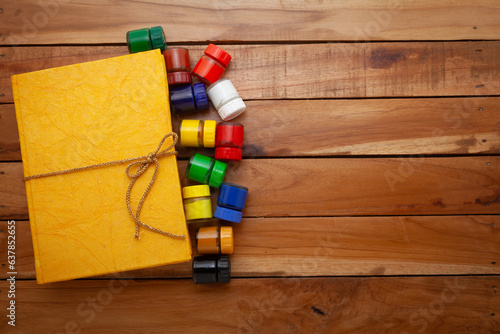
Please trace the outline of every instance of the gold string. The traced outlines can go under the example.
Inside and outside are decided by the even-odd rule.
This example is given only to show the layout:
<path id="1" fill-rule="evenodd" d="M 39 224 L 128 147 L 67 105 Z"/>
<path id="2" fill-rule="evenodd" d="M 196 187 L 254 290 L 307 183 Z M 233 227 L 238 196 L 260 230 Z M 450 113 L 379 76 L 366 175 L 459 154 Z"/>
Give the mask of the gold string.
<path id="1" fill-rule="evenodd" d="M 158 229 L 144 223 L 139 219 L 142 207 L 156 179 L 159 168 L 159 162 L 158 158 L 178 154 L 175 150 L 171 151 L 175 146 L 178 140 L 177 133 L 171 132 L 164 136 L 160 142 L 156 150 L 145 156 L 136 157 L 97 164 L 80 167 L 64 170 L 33 175 L 25 177 L 23 181 L 28 181 L 34 179 L 66 174 L 91 169 L 98 168 L 131 162 L 126 169 L 126 174 L 131 180 L 126 193 L 126 203 L 128 211 L 136 226 L 135 237 L 139 239 L 139 233 L 140 225 L 154 232 L 177 239 L 186 239 L 186 235 L 178 235 Z M 155 170 L 150 182 L 143 194 L 134 215 L 131 205 L 130 195 L 133 187 L 137 180 L 149 167 L 153 162 L 155 165 Z M 167 148 L 161 151 L 160 150 L 167 138 L 173 137 L 173 143 Z M 131 167 L 137 167 L 136 173 L 131 173 Z"/>

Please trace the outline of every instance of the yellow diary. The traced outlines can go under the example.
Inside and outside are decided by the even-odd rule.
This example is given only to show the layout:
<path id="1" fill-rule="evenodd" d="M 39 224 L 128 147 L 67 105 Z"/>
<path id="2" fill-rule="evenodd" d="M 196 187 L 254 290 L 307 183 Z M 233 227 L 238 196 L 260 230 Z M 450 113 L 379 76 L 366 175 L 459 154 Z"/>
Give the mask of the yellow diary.
<path id="1" fill-rule="evenodd" d="M 168 98 L 168 89 L 164 59 L 158 49 L 114 58 L 12 76 L 14 97 L 25 177 L 40 174 L 146 155 L 154 151 L 163 137 L 172 130 Z M 130 179 L 125 172 L 127 164 L 122 164 L 29 180 L 25 182 L 34 250 L 37 282 L 41 284 L 187 261 L 191 260 L 191 249 L 184 215 L 176 157 L 172 155 L 158 159 L 160 165 L 157 178 L 143 206 L 140 217 L 144 223 L 161 230 L 180 235 L 186 235 L 186 239 L 175 239 L 140 227 L 140 239 L 134 238 L 135 223 L 128 213 L 125 196 Z M 137 181 L 132 190 L 131 199 L 132 209 L 136 208 L 154 172 L 154 163 Z M 172 144 L 172 138 L 168 138 L 163 148 Z"/>

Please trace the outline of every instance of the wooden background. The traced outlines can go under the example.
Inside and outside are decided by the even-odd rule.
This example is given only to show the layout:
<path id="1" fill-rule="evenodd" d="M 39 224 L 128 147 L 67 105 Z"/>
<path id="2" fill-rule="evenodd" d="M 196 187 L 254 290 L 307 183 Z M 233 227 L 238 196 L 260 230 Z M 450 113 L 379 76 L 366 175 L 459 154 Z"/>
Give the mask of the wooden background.
<path id="1" fill-rule="evenodd" d="M 26 333 L 482 333 L 500 333 L 500 296 L 498 292 L 500 267 L 500 1 L 413 0 L 325 0 L 183 1 L 79 0 L 3 0 L 0 5 L 0 225 L 0 302 L 2 317 L 0 331 Z M 193 65 L 210 41 L 220 45 L 234 57 L 225 76 L 230 77 L 249 107 L 238 120 L 245 125 L 244 162 L 231 164 L 227 179 L 250 187 L 250 195 L 242 224 L 235 225 L 235 253 L 232 257 L 233 279 L 229 285 L 194 286 L 190 278 L 190 263 L 39 286 L 35 282 L 34 263 L 10 78 L 14 74 L 126 54 L 125 34 L 128 30 L 163 25 L 170 45 L 189 47 Z M 17 237 L 16 328 L 8 327 L 5 315 L 7 303 L 7 222 L 16 218 Z M 191 150 L 182 150 L 178 168 L 182 174 Z M 214 109 L 195 115 L 191 118 L 219 119 Z"/>

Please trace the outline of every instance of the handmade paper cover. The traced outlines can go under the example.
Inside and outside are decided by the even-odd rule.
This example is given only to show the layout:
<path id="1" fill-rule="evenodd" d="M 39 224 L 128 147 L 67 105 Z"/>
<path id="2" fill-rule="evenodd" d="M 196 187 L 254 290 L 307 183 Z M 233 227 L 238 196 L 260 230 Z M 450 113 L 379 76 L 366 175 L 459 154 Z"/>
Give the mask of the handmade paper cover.
<path id="1" fill-rule="evenodd" d="M 164 59 L 158 49 L 114 58 L 12 76 L 16 113 L 19 130 L 24 172 L 27 176 L 145 155 L 155 150 L 162 138 L 172 130 L 168 98 L 168 89 Z M 125 194 L 130 181 L 125 172 L 127 164 L 113 166 L 30 180 L 26 182 L 26 188 L 35 259 L 37 283 L 46 283 L 188 261 L 191 257 L 190 239 L 175 239 L 141 228 L 140 239 L 134 238 L 135 225 L 126 208 Z M 144 223 L 171 233 L 188 235 L 183 208 L 176 156 L 161 157 L 159 174 L 142 210 L 140 218 Z M 132 208 L 136 207 L 154 171 L 154 164 L 136 183 L 131 196 Z M 170 137 L 163 148 L 173 143 Z"/>

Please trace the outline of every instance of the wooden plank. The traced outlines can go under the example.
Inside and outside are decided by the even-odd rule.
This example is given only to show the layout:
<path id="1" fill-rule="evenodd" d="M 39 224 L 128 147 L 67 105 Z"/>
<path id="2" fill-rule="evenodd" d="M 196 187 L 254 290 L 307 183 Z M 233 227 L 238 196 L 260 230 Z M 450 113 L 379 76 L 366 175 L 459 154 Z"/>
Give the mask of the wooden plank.
<path id="1" fill-rule="evenodd" d="M 500 98 L 494 97 L 467 98 L 364 100 L 311 100 L 307 101 L 295 100 L 247 101 L 248 111 L 236 120 L 245 125 L 245 145 L 243 151 L 245 157 L 337 156 L 356 155 L 395 155 L 500 153 Z M 14 106 L 10 104 L 0 105 L 0 161 L 21 160 Z M 185 118 L 221 120 L 212 106 L 209 112 L 204 111 L 186 115 Z M 179 157 L 186 158 L 197 152 L 213 156 L 213 149 L 179 148 Z M 173 127 L 176 132 L 181 118 L 173 116 Z"/>
<path id="2" fill-rule="evenodd" d="M 191 0 L 180 3 L 175 1 L 85 0 L 76 2 L 59 0 L 36 2 L 25 0 L 5 0 L 2 4 L 3 12 L 2 16 L 4 37 L 0 42 L 4 44 L 50 44 L 125 43 L 125 32 L 133 29 L 163 25 L 168 42 L 243 41 L 334 41 L 359 40 L 448 40 L 497 39 L 500 33 L 500 5 L 495 1 L 482 1 L 466 0 L 462 1 L 444 0 L 437 3 L 431 0 L 407 1 L 369 0 L 342 1 L 338 0 L 330 1 L 317 0 L 311 1 L 282 0 L 234 1 L 224 4 L 199 0 Z"/>
<path id="3" fill-rule="evenodd" d="M 500 274 L 500 245 L 500 234 L 496 231 L 500 226 L 500 216 L 401 216 L 391 217 L 247 218 L 240 224 L 233 224 L 235 236 L 235 252 L 231 257 L 232 277 L 291 276 L 402 275 Z M 16 221 L 16 270 L 18 278 L 35 279 L 35 270 L 29 221 Z M 121 273 L 107 277 L 138 278 L 191 277 L 191 263 L 184 263 Z M 0 244 L 7 244 L 7 221 L 1 221 L 0 226 Z M 204 225 L 189 225 L 193 246 L 196 228 Z M 7 260 L 7 247 L 0 249 L 0 259 Z M 9 278 L 4 271 L 0 278 Z"/>
<path id="4" fill-rule="evenodd" d="M 497 289 L 499 277 L 444 277 L 307 278 L 269 279 L 236 279 L 225 285 L 217 286 L 196 286 L 189 280 L 115 280 L 76 281 L 38 286 L 32 281 L 16 281 L 16 329 L 23 332 L 36 333 L 71 333 L 88 332 L 111 333 L 156 333 L 160 332 L 179 333 L 402 333 L 494 333 L 500 329 L 498 322 L 500 299 Z M 5 306 L 8 302 L 6 293 L 1 293 L 0 303 Z M 11 328 L 3 320 L 0 326 L 2 333 Z M 2 291 L 8 290 L 8 282 L 2 281 L 0 287 Z"/>
<path id="5" fill-rule="evenodd" d="M 293 216 L 384 215 L 485 214 L 500 213 L 500 157 L 496 156 L 476 157 L 425 158 L 420 157 L 400 158 L 363 158 L 359 159 L 339 158 L 295 159 L 246 159 L 242 162 L 230 164 L 225 181 L 248 186 L 250 193 L 244 213 L 245 217 Z M 0 167 L 1 198 L 0 209 L 0 217 L 8 219 L 28 219 L 25 189 L 22 179 L 22 163 L 2 163 Z M 179 161 L 179 171 L 183 185 L 189 185 L 188 180 L 184 178 L 186 161 Z M 217 193 L 212 194 L 214 201 Z"/>
<path id="6" fill-rule="evenodd" d="M 231 79 L 243 99 L 291 99 L 386 97 L 494 95 L 500 95 L 500 41 L 485 42 L 353 43 L 273 45 L 227 45 L 223 47 L 234 57 L 225 76 Z M 76 46 L 72 47 L 34 47 L 0 48 L 1 63 L 6 65 L 0 76 L 0 103 L 12 102 L 10 75 L 126 54 L 128 50 L 123 46 Z M 188 46 L 193 66 L 204 50 L 205 46 Z"/>
<path id="7" fill-rule="evenodd" d="M 7 104 L 3 105 L 0 105 L 0 161 L 4 161 L 21 160 L 21 155 L 19 141 L 19 136 L 17 124 L 16 120 L 15 109 L 13 104 Z"/>

